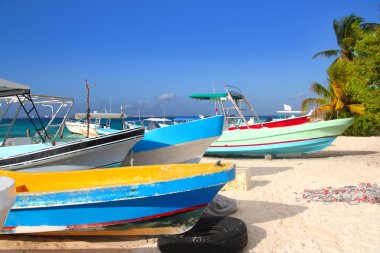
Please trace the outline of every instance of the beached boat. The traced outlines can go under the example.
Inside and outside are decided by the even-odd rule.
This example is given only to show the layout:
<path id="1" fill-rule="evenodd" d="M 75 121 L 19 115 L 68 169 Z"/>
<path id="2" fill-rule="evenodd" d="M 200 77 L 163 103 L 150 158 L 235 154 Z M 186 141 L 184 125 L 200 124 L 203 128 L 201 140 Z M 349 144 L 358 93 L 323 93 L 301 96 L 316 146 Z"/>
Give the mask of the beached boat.
<path id="1" fill-rule="evenodd" d="M 168 164 L 175 163 L 198 163 L 211 143 L 217 139 L 222 134 L 223 128 L 223 116 L 215 116 L 207 118 L 200 119 L 184 123 L 167 125 L 161 127 L 157 124 L 153 126 L 147 123 L 145 127 L 151 126 L 150 130 L 146 130 L 144 138 L 135 145 L 130 151 L 128 155 L 122 164 L 123 166 L 140 165 Z M 99 129 L 98 132 L 101 135 L 105 135 L 118 132 L 118 130 L 112 129 Z"/>
<path id="2" fill-rule="evenodd" d="M 11 123 L 7 124 L 2 124 L 3 114 L 0 118 L 0 125 L 7 128 L 1 142 L 0 149 L 0 168 L 8 170 L 47 171 L 80 170 L 90 169 L 103 167 L 118 166 L 125 158 L 131 147 L 137 143 L 143 137 L 144 129 L 140 128 L 119 131 L 109 135 L 96 137 L 61 143 L 56 142 L 56 137 L 63 129 L 64 125 L 61 123 L 54 137 L 47 130 L 41 119 L 28 86 L 15 83 L 0 79 L 0 97 L 7 97 L 12 96 L 14 100 L 18 102 L 18 107 Z M 7 142 L 12 133 L 12 129 L 15 125 L 17 117 L 22 109 L 36 130 L 34 143 L 30 142 L 20 144 L 12 145 L 12 142 Z M 8 106 L 6 111 L 12 111 Z M 9 107 L 16 104 L 12 102 Z"/>
<path id="3" fill-rule="evenodd" d="M 222 187 L 229 181 L 233 180 L 235 176 L 235 166 L 231 164 L 182 164 L 127 167 L 81 171 L 41 173 L 28 173 L 4 171 L 0 171 L 0 175 L 13 178 L 16 182 L 17 195 L 16 200 L 0 233 L 29 233 L 58 232 L 71 234 L 139 234 L 143 235 L 154 234 L 170 234 L 183 233 L 195 225 L 208 204 Z"/>
<path id="4" fill-rule="evenodd" d="M 159 164 L 182 163 L 198 163 L 211 143 L 217 139 L 222 134 L 223 126 L 223 116 L 216 116 L 197 120 L 180 124 L 170 125 L 164 127 L 150 128 L 150 130 L 145 133 L 144 138 L 133 147 L 122 164 L 126 166 L 133 165 L 148 165 Z"/>
<path id="5" fill-rule="evenodd" d="M 0 176 L 0 229 L 2 229 L 3 225 L 10 210 L 14 202 L 16 197 L 15 182 L 14 180 L 8 177 L 4 177 Z"/>
<path id="6" fill-rule="evenodd" d="M 196 99 L 211 100 L 216 100 L 222 103 L 228 99 L 233 105 L 233 107 L 223 107 L 223 113 L 225 113 L 226 119 L 243 122 L 244 126 L 240 126 L 235 130 L 225 130 L 220 138 L 213 142 L 207 150 L 205 154 L 216 155 L 261 155 L 292 154 L 300 154 L 320 151 L 327 147 L 353 123 L 353 118 L 305 123 L 291 126 L 251 129 L 240 106 L 247 101 L 240 92 L 232 92 L 226 88 L 227 93 L 223 94 L 194 94 L 189 97 Z M 230 116 L 226 113 L 233 108 L 239 116 Z"/>

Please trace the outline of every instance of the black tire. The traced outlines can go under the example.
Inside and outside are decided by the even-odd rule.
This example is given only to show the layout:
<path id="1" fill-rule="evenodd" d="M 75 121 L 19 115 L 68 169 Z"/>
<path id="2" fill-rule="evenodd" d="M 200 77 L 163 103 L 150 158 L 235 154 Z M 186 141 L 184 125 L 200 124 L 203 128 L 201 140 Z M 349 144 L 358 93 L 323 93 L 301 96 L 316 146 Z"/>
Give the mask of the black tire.
<path id="1" fill-rule="evenodd" d="M 230 217 L 206 216 L 201 218 L 193 228 L 185 233 L 177 235 L 166 235 L 158 237 L 158 246 L 162 253 L 207 253 L 217 252 L 218 253 L 235 253 L 240 251 L 247 245 L 248 241 L 247 227 L 244 222 L 239 219 Z"/>

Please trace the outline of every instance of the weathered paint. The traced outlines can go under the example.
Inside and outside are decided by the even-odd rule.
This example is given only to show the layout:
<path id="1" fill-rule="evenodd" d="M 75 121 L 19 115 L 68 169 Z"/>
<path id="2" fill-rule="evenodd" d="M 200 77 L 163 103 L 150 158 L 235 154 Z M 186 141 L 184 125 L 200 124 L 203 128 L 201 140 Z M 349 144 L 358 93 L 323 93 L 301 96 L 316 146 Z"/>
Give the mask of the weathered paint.
<path id="1" fill-rule="evenodd" d="M 229 164 L 221 166 L 217 166 L 210 164 L 183 165 L 165 165 L 85 171 L 46 173 L 30 173 L 25 176 L 30 177 L 31 185 L 28 184 L 28 178 L 23 177 L 24 173 L 7 173 L 14 175 L 20 190 L 30 190 L 28 191 L 20 192 L 5 224 L 4 233 L 20 233 L 17 231 L 42 232 L 41 226 L 49 226 L 48 230 L 75 230 L 100 228 L 146 221 L 180 213 L 187 213 L 197 209 L 202 209 L 206 206 L 225 183 L 233 179 L 235 175 L 234 165 Z M 189 217 L 194 221 L 200 217 Z M 94 182 L 98 183 L 95 188 Z"/>
<path id="2" fill-rule="evenodd" d="M 18 193 L 52 192 L 72 190 L 85 189 L 95 187 L 108 187 L 122 185 L 130 185 L 131 187 L 135 185 L 161 182 L 209 174 L 224 171 L 229 168 L 234 167 L 230 164 L 224 164 L 221 166 L 214 166 L 214 164 L 171 164 L 169 165 L 157 165 L 145 166 L 123 167 L 108 169 L 101 169 L 78 171 L 50 172 L 51 173 L 34 173 L 16 172 L 0 170 L 0 176 L 6 176 L 12 178 L 16 181 L 16 189 Z"/>
<path id="3" fill-rule="evenodd" d="M 184 233 L 193 227 L 197 222 L 199 217 L 203 215 L 205 208 L 197 208 L 199 209 L 190 210 L 185 212 L 173 214 L 166 216 L 161 216 L 157 218 L 154 218 L 147 220 L 125 223 L 125 224 L 102 227 L 90 228 L 85 228 L 74 230 L 67 230 L 48 232 L 42 234 L 46 235 L 53 235 L 57 236 L 62 235 L 62 236 L 69 235 L 91 235 L 89 236 L 100 235 L 151 235 L 174 234 Z"/>

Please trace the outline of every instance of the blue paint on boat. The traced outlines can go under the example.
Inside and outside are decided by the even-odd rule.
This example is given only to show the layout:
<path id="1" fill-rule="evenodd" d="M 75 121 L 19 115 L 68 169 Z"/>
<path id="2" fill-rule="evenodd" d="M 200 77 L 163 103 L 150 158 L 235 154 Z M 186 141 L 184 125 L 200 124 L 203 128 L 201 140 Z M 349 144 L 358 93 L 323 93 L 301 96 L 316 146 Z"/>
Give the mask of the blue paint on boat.
<path id="1" fill-rule="evenodd" d="M 47 193 L 19 194 L 13 207 L 5 223 L 5 227 L 30 226 L 71 226 L 102 223 L 107 222 L 114 222 L 126 220 L 141 219 L 145 217 L 158 217 L 167 213 L 173 213 L 193 207 L 201 207 L 208 204 L 225 183 L 235 178 L 235 168 L 220 172 L 161 182 L 156 182 L 147 184 L 133 185 L 115 187 L 107 187 L 68 191 Z"/>
<path id="2" fill-rule="evenodd" d="M 213 117 L 197 120 L 181 124 L 177 124 L 168 126 L 163 128 L 157 128 L 153 130 L 146 132 L 143 139 L 139 142 L 133 147 L 133 151 L 136 153 L 177 145 L 184 143 L 205 139 L 221 135 L 223 130 L 224 116 L 213 116 Z"/>
<path id="3" fill-rule="evenodd" d="M 314 152 L 320 151 L 331 145 L 337 136 L 328 136 L 314 139 L 304 140 L 299 140 L 283 143 L 266 144 L 262 145 L 240 146 L 216 147 L 211 147 L 207 150 L 206 154 L 214 154 L 237 155 L 246 155 L 285 154 L 298 154 Z"/>
<path id="4" fill-rule="evenodd" d="M 25 145 L 9 146 L 0 147 L 0 159 L 8 157 L 15 156 L 22 154 L 28 153 L 45 149 L 52 147 L 53 146 L 49 143 L 42 143 L 38 144 L 29 144 Z"/>
<path id="5" fill-rule="evenodd" d="M 119 130 L 118 130 L 110 128 L 99 128 L 98 127 L 97 132 L 99 135 L 103 135 L 115 133 L 121 131 Z"/>

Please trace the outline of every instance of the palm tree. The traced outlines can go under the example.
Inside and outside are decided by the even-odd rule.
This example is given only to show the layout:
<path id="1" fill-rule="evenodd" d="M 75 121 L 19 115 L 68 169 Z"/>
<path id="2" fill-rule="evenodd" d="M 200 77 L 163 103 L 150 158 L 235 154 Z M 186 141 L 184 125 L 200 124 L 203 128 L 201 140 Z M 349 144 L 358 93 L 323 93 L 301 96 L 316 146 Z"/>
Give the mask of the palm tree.
<path id="1" fill-rule="evenodd" d="M 330 117 L 338 118 L 340 112 L 344 111 L 348 111 L 353 114 L 364 114 L 365 109 L 363 105 L 355 103 L 347 96 L 347 84 L 348 76 L 351 74 L 349 68 L 346 67 L 347 63 L 342 59 L 338 58 L 335 65 L 334 63 L 328 70 L 328 81 L 329 83 L 327 87 L 324 86 L 316 82 L 314 82 L 310 88 L 312 92 L 317 94 L 320 98 L 309 98 L 305 99 L 302 103 L 302 111 L 308 111 L 312 107 L 316 108 L 314 111 L 314 116 L 319 116 L 327 117 L 332 118 Z M 336 114 L 335 116 L 334 111 Z"/>
<path id="2" fill-rule="evenodd" d="M 335 57 L 342 58 L 351 61 L 355 58 L 354 48 L 356 40 L 355 31 L 353 24 L 356 23 L 364 30 L 369 31 L 373 31 L 378 24 L 370 23 L 364 23 L 364 19 L 353 14 L 344 17 L 339 20 L 333 20 L 333 26 L 337 40 L 337 43 L 340 49 L 327 50 L 317 53 L 313 57 L 313 59 L 323 56 L 328 57 Z"/>

